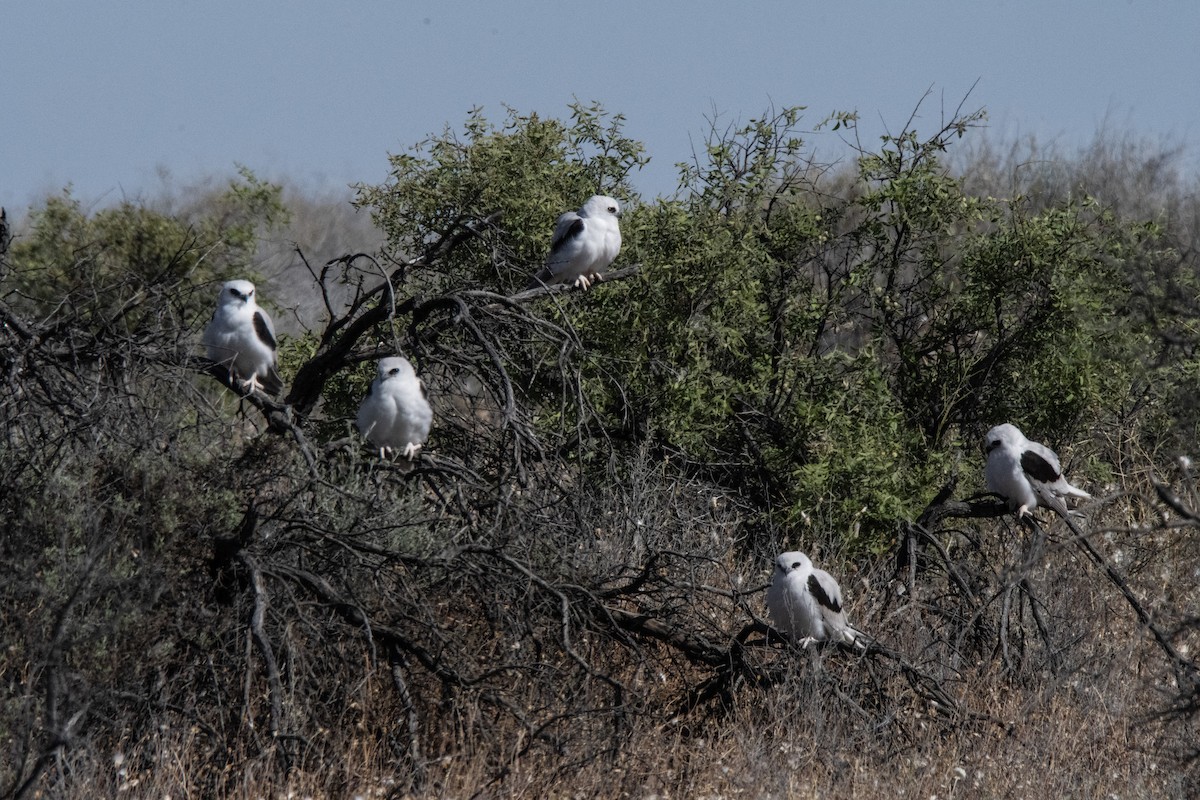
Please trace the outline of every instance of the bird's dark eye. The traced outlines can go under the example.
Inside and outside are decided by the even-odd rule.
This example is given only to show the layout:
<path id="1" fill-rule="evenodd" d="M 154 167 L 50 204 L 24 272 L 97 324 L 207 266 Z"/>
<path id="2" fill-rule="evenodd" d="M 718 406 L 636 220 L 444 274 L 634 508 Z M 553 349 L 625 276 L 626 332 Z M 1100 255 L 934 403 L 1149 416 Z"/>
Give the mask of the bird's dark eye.
<path id="1" fill-rule="evenodd" d="M 610 206 L 608 209 L 609 212 L 614 214 L 617 213 L 617 208 L 614 206 Z"/>
<path id="2" fill-rule="evenodd" d="M 400 372 L 400 368 L 396 367 L 398 368 L 392 368 L 389 372 L 390 375 L 396 375 Z"/>
<path id="3" fill-rule="evenodd" d="M 792 568 L 797 568 L 801 566 L 801 563 L 797 561 L 792 564 Z"/>

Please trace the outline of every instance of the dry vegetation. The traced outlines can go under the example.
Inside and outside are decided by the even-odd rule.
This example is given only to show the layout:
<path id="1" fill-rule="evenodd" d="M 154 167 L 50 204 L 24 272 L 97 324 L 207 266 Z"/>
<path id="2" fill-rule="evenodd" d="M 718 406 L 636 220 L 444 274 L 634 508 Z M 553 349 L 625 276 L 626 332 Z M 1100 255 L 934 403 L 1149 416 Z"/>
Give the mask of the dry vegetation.
<path id="1" fill-rule="evenodd" d="M 613 356 L 584 347 L 570 311 L 642 279 L 632 267 L 586 297 L 560 287 L 509 296 L 477 290 L 412 291 L 416 278 L 490 235 L 495 219 L 459 219 L 421 254 L 403 263 L 384 254 L 311 257 L 271 284 L 332 298 L 318 333 L 291 354 L 286 398 L 236 397 L 221 370 L 192 355 L 197 320 L 183 308 L 208 301 L 191 274 L 86 284 L 45 314 L 11 274 L 20 264 L 4 254 L 0 482 L 4 486 L 0 676 L 0 792 L 12 797 L 789 797 L 1187 797 L 1199 792 L 1200 483 L 1174 443 L 1195 425 L 1195 396 L 1156 397 L 1175 432 L 1121 430 L 1122 419 L 1150 426 L 1140 408 L 1119 409 L 1081 429 L 1062 453 L 1074 476 L 1096 495 L 1078 534 L 1051 516 L 1022 527 L 981 490 L 972 424 L 954 424 L 942 477 L 872 548 L 825 509 L 764 508 L 751 466 L 718 463 L 606 419 L 589 377 L 597 368 L 620 386 Z M 761 597 L 774 553 L 798 546 L 841 579 L 852 621 L 879 639 L 866 653 L 834 647 L 797 651 L 770 637 Z M 349 428 L 367 362 L 398 346 L 419 361 L 438 419 L 429 451 L 414 465 L 377 461 Z M 1196 197 L 1175 173 L 1161 173 L 1149 199 L 1139 177 L 1105 188 L 1113 207 L 1143 197 L 1135 214 L 1170 213 L 1179 269 L 1195 271 Z M 967 176 L 1024 175 L 1014 161 L 985 150 L 974 153 Z M 343 212 L 314 205 L 296 216 L 315 227 L 294 240 L 325 241 L 318 219 L 339 228 Z M 1069 160 L 1072 188 L 1115 172 L 1103 160 Z M 1117 147 L 1111 156 L 1129 168 L 1159 164 Z M 1171 301 L 1200 308 L 1182 288 Z M 1049 199 L 1065 189 L 1039 184 Z"/>

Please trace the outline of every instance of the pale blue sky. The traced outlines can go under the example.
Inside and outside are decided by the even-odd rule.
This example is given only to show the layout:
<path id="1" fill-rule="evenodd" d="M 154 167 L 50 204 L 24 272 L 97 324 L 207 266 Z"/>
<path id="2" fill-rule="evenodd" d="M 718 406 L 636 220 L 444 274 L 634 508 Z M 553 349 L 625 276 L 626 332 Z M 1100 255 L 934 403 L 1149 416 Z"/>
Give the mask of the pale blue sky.
<path id="1" fill-rule="evenodd" d="M 84 201 L 102 203 L 154 193 L 161 167 L 183 182 L 232 173 L 236 161 L 266 176 L 327 188 L 384 179 L 387 153 L 398 152 L 445 125 L 459 126 L 473 105 L 500 121 L 504 105 L 564 118 L 573 97 L 626 115 L 628 133 L 646 144 L 653 161 L 634 181 L 647 197 L 674 190 L 675 162 L 686 159 L 715 108 L 725 121 L 753 118 L 768 105 L 807 105 L 810 125 L 834 110 L 858 110 L 869 135 L 901 126 L 928 87 L 936 92 L 921 109 L 928 129 L 979 80 L 967 106 L 988 108 L 993 136 L 1033 135 L 1070 146 L 1088 141 L 1101 125 L 1184 143 L 1194 168 L 1200 137 L 1200 3 L 1120 0 L 909 0 L 905 2 L 667 2 L 616 0 L 595 3 L 513 2 L 360 2 L 165 0 L 123 2 L 30 0 L 5 3 L 0 16 L 0 203 L 19 215 L 38 198 L 71 182 Z M 836 148 L 833 134 L 813 137 L 816 147 Z"/>

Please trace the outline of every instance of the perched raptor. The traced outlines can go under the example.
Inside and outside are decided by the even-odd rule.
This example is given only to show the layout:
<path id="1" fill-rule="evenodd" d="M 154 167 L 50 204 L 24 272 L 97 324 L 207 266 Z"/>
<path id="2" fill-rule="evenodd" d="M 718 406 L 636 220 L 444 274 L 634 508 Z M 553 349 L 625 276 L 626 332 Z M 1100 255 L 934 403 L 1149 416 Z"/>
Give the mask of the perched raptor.
<path id="1" fill-rule="evenodd" d="M 557 221 L 549 254 L 544 265 L 525 286 L 525 291 L 544 285 L 572 282 L 586 291 L 593 282 L 603 280 L 600 271 L 608 267 L 617 256 L 621 245 L 621 235 L 619 227 L 620 206 L 616 200 L 608 196 L 595 195 L 588 199 L 579 210 L 562 214 Z"/>
<path id="2" fill-rule="evenodd" d="M 992 428 L 985 436 L 984 451 L 986 455 L 985 478 L 988 490 L 1004 497 L 1020 517 L 1030 513 L 1039 505 L 1051 508 L 1064 517 L 1069 513 L 1065 498 L 1090 499 L 1092 495 L 1071 485 L 1063 476 L 1058 457 L 1051 449 L 1039 443 L 1027 440 L 1018 428 L 1011 424 L 1005 423 Z"/>
<path id="3" fill-rule="evenodd" d="M 850 626 L 843 609 L 841 591 L 835 579 L 825 571 L 816 568 L 805 554 L 798 552 L 786 552 L 776 558 L 772 582 L 767 592 L 766 600 L 771 619 L 776 629 L 803 648 L 816 641 L 830 641 L 854 644 L 865 636 Z"/>
<path id="4" fill-rule="evenodd" d="M 360 433 L 373 445 L 379 448 L 381 457 L 386 457 L 394 450 L 400 450 L 406 459 L 413 460 L 429 436 L 433 414 L 422 382 L 407 359 L 398 356 L 381 359 L 378 364 L 378 376 L 373 382 L 358 411 L 356 422 Z"/>
<path id="5" fill-rule="evenodd" d="M 276 337 L 270 317 L 256 305 L 254 284 L 245 280 L 232 280 L 223 284 L 214 316 L 204 331 L 202 343 L 206 348 L 208 358 L 228 367 L 232 378 L 249 391 L 261 390 L 274 397 L 284 388 L 276 369 Z"/>

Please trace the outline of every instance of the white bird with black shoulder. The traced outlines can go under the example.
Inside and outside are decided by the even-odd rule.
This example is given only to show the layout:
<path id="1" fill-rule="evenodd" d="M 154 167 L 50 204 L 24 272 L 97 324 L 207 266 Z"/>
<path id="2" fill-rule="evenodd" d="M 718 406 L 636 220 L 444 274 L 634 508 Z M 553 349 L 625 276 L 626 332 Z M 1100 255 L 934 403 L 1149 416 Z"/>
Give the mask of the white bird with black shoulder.
<path id="1" fill-rule="evenodd" d="M 423 383 L 417 376 L 410 362 L 401 356 L 382 358 L 378 364 L 378 372 L 358 410 L 356 421 L 360 433 L 373 445 L 379 448 L 381 457 L 386 457 L 398 449 L 410 461 L 414 459 L 430 434 L 433 415 Z"/>
<path id="2" fill-rule="evenodd" d="M 1016 426 L 1005 422 L 989 430 L 985 437 L 984 450 L 986 456 L 985 479 L 988 490 L 1004 497 L 1011 508 L 1016 510 L 1019 517 L 1032 514 L 1032 509 L 1040 505 L 1052 509 L 1064 517 L 1070 513 L 1065 498 L 1091 499 L 1091 495 L 1069 483 L 1063 475 L 1058 457 L 1051 449 L 1042 444 L 1028 440 Z"/>
<path id="3" fill-rule="evenodd" d="M 573 283 L 586 291 L 593 282 L 603 280 L 600 271 L 608 267 L 618 255 L 621 245 L 621 234 L 619 226 L 620 204 L 609 196 L 595 195 L 587 200 L 579 210 L 564 213 L 557 220 L 549 254 L 544 265 L 526 285 L 525 290 L 562 283 Z"/>
<path id="4" fill-rule="evenodd" d="M 774 627 L 793 642 L 805 648 L 814 642 L 828 641 L 855 644 L 863 635 L 848 624 L 843 608 L 841 591 L 837 582 L 829 573 L 815 567 L 807 555 L 794 551 L 781 554 L 776 559 L 771 585 L 767 590 L 766 603 Z"/>
<path id="5" fill-rule="evenodd" d="M 249 391 L 262 391 L 274 397 L 283 389 L 283 383 L 276 369 L 276 340 L 274 327 L 268 314 L 257 305 L 254 284 L 247 280 L 232 280 L 224 283 L 220 292 L 217 308 L 202 337 L 208 358 L 227 367 L 232 378 Z"/>

